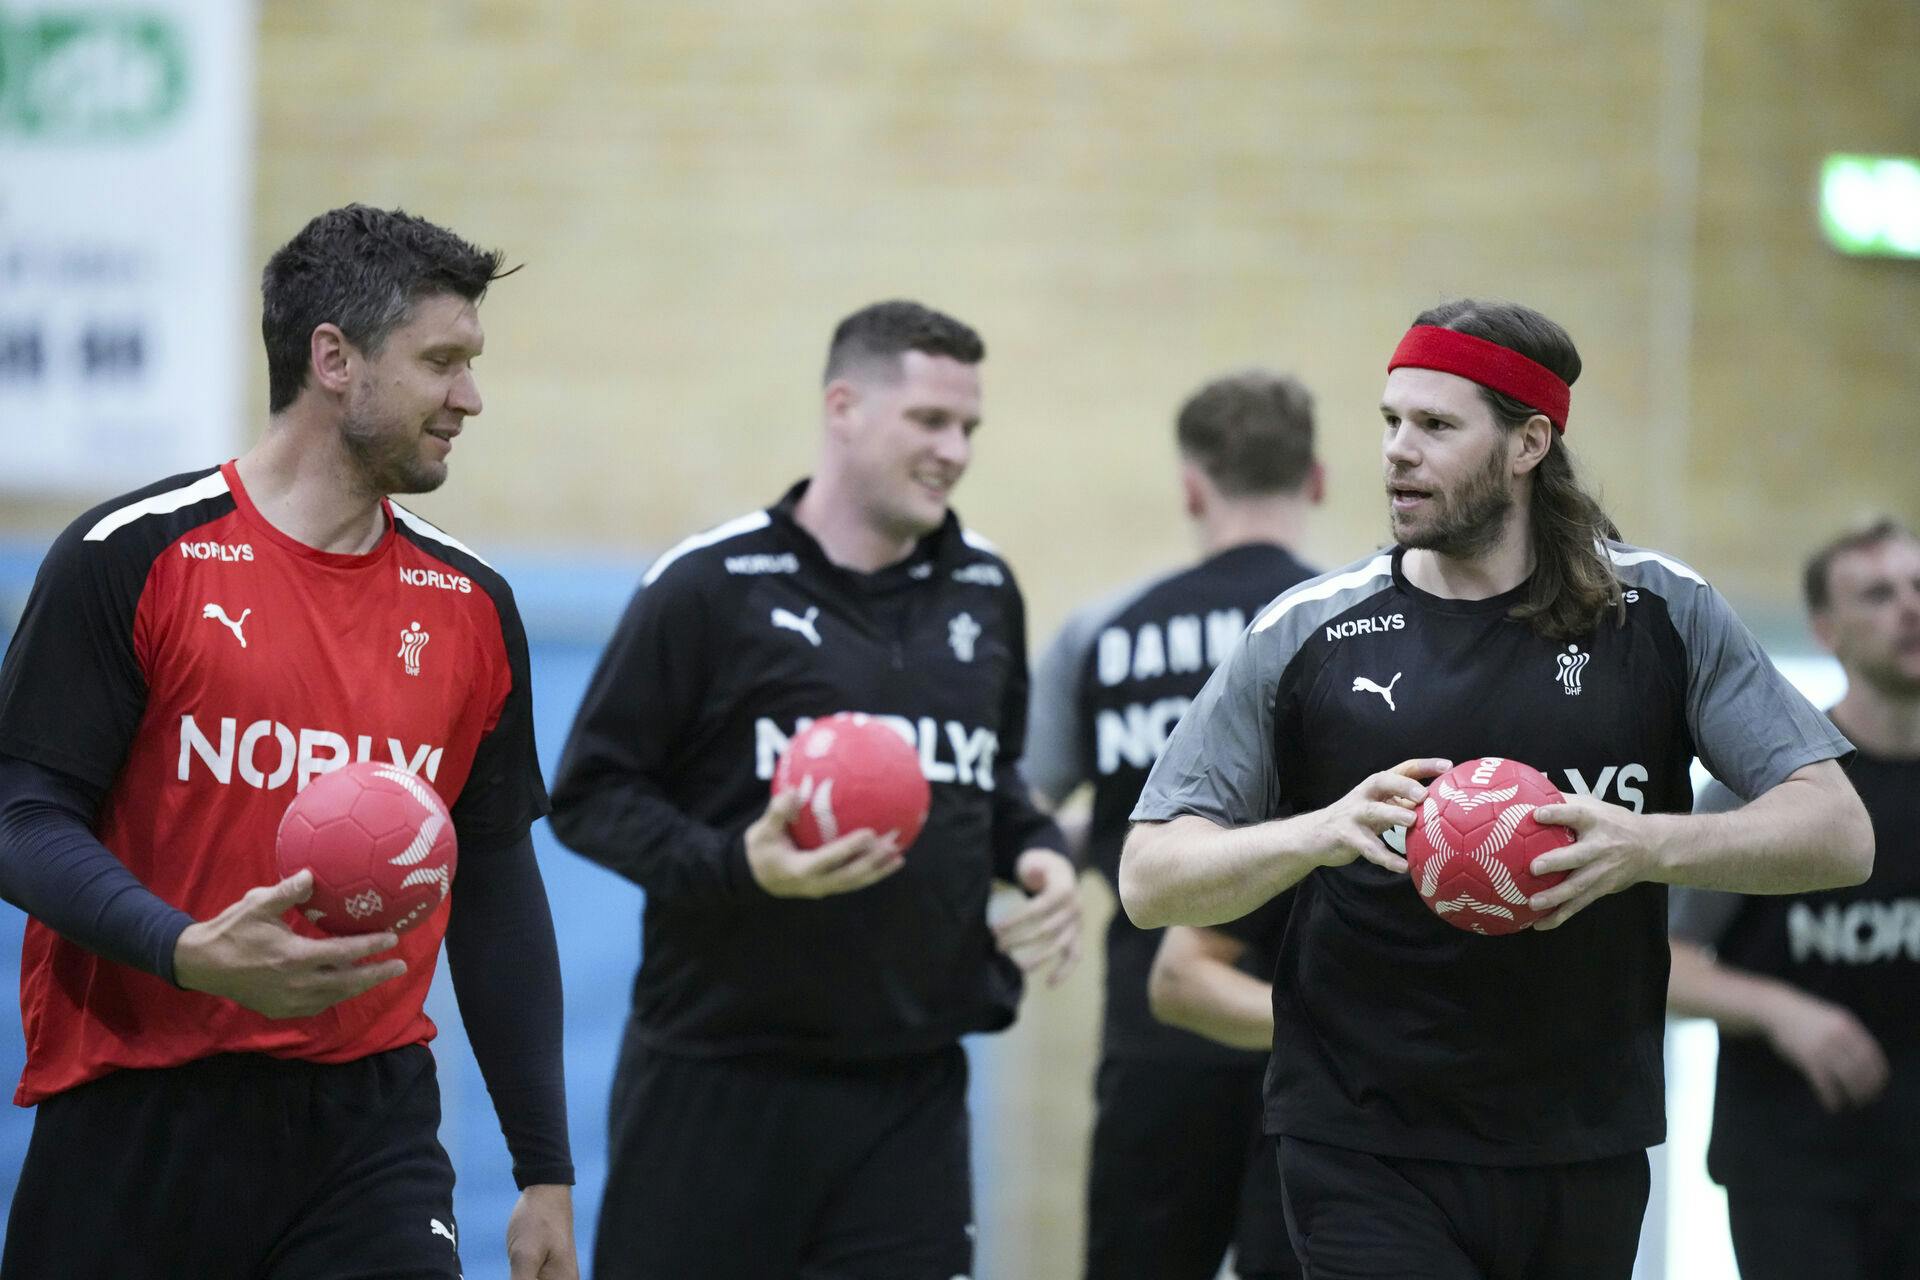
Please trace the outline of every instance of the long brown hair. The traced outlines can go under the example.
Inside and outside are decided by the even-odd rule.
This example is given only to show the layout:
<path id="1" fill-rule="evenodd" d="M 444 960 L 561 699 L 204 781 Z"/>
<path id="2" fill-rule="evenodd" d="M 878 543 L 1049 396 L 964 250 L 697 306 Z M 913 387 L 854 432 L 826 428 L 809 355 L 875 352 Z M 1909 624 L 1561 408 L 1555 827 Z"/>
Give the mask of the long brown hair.
<path id="1" fill-rule="evenodd" d="M 1535 565 L 1524 600 L 1509 612 L 1547 639 L 1573 639 L 1591 632 L 1612 612 L 1617 624 L 1625 624 L 1625 603 L 1618 575 L 1599 540 L 1620 538 L 1616 524 L 1580 482 L 1572 455 L 1559 432 L 1551 432 L 1548 452 L 1532 472 L 1530 535 Z M 1497 343 L 1543 365 L 1571 386 L 1581 373 L 1581 359 L 1567 331 L 1543 314 L 1515 303 L 1458 299 L 1421 312 L 1413 324 L 1444 327 Z M 1484 386 L 1479 391 L 1501 427 L 1516 431 L 1540 410 Z"/>

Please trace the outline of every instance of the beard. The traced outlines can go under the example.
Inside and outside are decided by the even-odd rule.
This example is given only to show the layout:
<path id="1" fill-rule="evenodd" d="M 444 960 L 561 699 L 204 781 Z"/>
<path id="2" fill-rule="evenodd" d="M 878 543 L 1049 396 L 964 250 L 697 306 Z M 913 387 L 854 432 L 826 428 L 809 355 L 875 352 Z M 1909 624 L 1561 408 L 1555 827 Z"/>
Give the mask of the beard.
<path id="1" fill-rule="evenodd" d="M 423 458 L 420 451 L 421 432 L 393 419 L 367 413 L 363 407 L 350 408 L 341 426 L 341 438 L 347 456 L 366 488 L 377 496 L 426 493 L 437 489 L 447 478 L 448 470 L 445 461 Z"/>
<path id="2" fill-rule="evenodd" d="M 1433 512 L 1422 521 L 1402 518 L 1389 507 L 1390 526 L 1395 540 L 1405 547 L 1428 550 L 1453 558 L 1469 558 L 1497 544 L 1515 500 L 1508 479 L 1505 440 L 1497 440 L 1489 452 L 1485 465 L 1468 476 L 1455 493 L 1433 493 Z"/>

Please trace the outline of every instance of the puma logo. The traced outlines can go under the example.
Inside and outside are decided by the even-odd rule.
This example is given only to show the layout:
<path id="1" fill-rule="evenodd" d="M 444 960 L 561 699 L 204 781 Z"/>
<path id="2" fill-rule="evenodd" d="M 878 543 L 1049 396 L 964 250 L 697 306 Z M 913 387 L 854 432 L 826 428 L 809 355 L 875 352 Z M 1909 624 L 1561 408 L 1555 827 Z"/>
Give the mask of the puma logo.
<path id="1" fill-rule="evenodd" d="M 455 1233 L 452 1227 L 436 1218 L 430 1218 L 430 1229 L 432 1234 L 445 1237 L 453 1247 L 457 1248 Z"/>
<path id="2" fill-rule="evenodd" d="M 819 613 L 818 605 L 809 607 L 804 616 L 797 615 L 783 608 L 773 608 L 771 615 L 772 625 L 776 628 L 790 630 L 802 635 L 815 647 L 819 647 L 822 642 L 814 623 Z"/>
<path id="3" fill-rule="evenodd" d="M 251 608 L 245 609 L 238 620 L 230 619 L 220 604 L 208 603 L 203 607 L 202 619 L 215 619 L 232 631 L 242 648 L 247 648 L 247 641 L 242 631 L 242 627 L 251 612 Z"/>
<path id="4" fill-rule="evenodd" d="M 1403 673 L 1396 673 L 1387 686 L 1383 687 L 1366 677 L 1356 677 L 1353 682 L 1351 692 L 1371 692 L 1381 695 L 1391 710 L 1397 710 L 1391 691 Z"/>

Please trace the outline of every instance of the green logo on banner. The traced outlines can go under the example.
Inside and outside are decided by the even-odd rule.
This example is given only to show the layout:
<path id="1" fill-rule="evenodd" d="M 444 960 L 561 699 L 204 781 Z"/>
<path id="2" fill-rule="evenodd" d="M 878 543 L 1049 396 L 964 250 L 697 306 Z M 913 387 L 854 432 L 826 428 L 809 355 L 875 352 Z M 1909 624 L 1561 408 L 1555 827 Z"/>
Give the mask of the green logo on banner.
<path id="1" fill-rule="evenodd" d="M 11 19 L 0 14 L 0 133 L 52 140 L 124 140 L 152 134 L 177 116 L 187 97 L 189 63 L 182 35 L 167 17 L 149 12 L 104 10 L 69 10 Z"/>

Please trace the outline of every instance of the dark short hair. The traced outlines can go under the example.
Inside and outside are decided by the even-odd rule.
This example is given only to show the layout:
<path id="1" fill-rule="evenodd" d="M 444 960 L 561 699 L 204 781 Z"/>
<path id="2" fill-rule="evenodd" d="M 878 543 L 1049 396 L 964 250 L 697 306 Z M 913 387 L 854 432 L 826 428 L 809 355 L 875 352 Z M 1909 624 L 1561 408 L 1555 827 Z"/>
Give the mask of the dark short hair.
<path id="1" fill-rule="evenodd" d="M 846 317 L 836 327 L 829 348 L 823 381 L 830 382 L 856 367 L 897 360 L 909 350 L 951 358 L 965 364 L 978 364 L 985 356 L 985 345 L 976 331 L 955 318 L 910 300 L 891 300 L 872 304 Z"/>
<path id="2" fill-rule="evenodd" d="M 434 294 L 451 293 L 475 303 L 483 297 L 490 282 L 502 276 L 500 252 L 481 250 L 443 227 L 397 209 L 389 211 L 353 203 L 316 216 L 270 258 L 262 274 L 262 333 L 267 355 L 270 411 L 278 412 L 294 402 L 306 381 L 312 331 L 322 323 L 333 323 L 359 350 L 376 355 L 392 331 L 407 320 L 415 303 Z"/>
<path id="3" fill-rule="evenodd" d="M 1177 413 L 1177 437 L 1181 454 L 1199 465 L 1220 492 L 1229 498 L 1297 490 L 1307 479 L 1314 465 L 1314 408 L 1311 394 L 1296 378 L 1262 369 L 1247 369 L 1212 380 L 1189 397 Z"/>
<path id="4" fill-rule="evenodd" d="M 1917 540 L 1913 531 L 1892 516 L 1880 516 L 1844 531 L 1814 552 L 1807 562 L 1803 574 L 1803 592 L 1808 612 L 1819 613 L 1831 604 L 1831 568 L 1833 561 L 1843 555 L 1877 546 L 1889 541 L 1904 540 Z"/>

